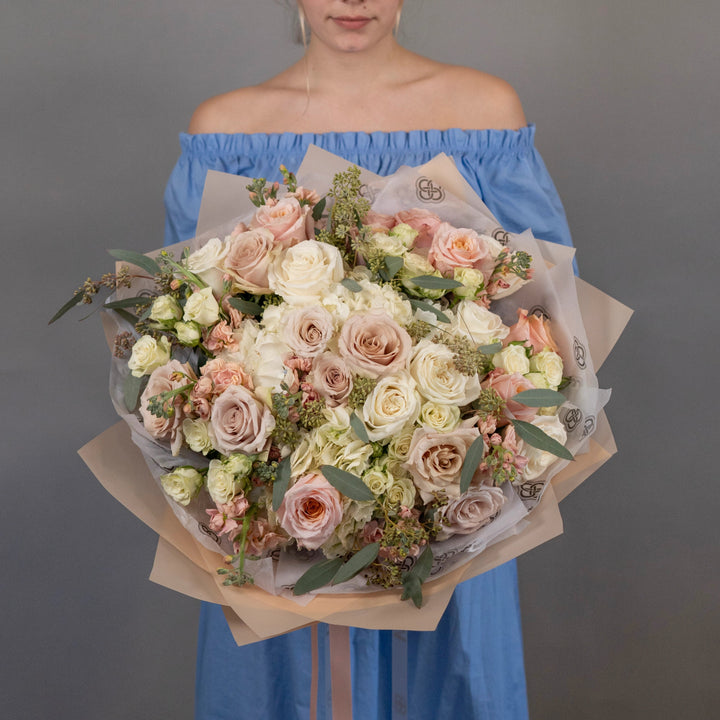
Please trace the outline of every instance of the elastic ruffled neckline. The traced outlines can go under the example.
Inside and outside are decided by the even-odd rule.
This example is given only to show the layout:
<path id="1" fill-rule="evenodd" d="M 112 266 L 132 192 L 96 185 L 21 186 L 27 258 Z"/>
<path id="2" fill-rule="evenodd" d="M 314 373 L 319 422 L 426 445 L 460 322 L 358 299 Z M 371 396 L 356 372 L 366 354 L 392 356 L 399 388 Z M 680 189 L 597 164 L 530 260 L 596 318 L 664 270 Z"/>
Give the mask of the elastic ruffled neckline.
<path id="1" fill-rule="evenodd" d="M 535 125 L 531 124 L 518 130 L 498 130 L 492 129 L 472 130 L 453 128 L 444 130 L 378 131 L 369 133 L 360 131 L 315 133 L 202 133 L 198 134 L 180 133 L 180 142 L 183 153 L 190 156 L 210 157 L 231 154 L 249 156 L 272 153 L 304 153 L 309 145 L 314 144 L 330 152 L 341 155 L 345 152 L 359 153 L 365 156 L 369 155 L 426 153 L 469 154 L 479 154 L 485 156 L 495 154 L 521 154 L 534 148 Z"/>

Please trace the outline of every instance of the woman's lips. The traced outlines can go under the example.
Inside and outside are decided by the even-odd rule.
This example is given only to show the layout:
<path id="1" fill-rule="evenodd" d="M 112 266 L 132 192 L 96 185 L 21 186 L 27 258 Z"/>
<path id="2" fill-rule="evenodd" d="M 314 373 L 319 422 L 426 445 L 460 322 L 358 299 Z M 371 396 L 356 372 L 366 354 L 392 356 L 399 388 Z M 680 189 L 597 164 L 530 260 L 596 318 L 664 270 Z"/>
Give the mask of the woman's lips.
<path id="1" fill-rule="evenodd" d="M 355 30 L 361 29 L 371 22 L 371 18 L 365 17 L 359 17 L 343 16 L 341 17 L 334 17 L 332 18 L 335 23 L 344 29 Z"/>

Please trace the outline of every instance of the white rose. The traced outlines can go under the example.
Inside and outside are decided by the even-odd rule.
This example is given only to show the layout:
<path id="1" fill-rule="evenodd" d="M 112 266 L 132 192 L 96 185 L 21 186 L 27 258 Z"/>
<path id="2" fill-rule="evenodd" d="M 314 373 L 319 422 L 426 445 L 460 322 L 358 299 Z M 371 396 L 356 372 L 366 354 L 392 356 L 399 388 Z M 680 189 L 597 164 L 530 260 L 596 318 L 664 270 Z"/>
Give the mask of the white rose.
<path id="1" fill-rule="evenodd" d="M 228 246 L 217 237 L 211 239 L 199 249 L 189 255 L 185 262 L 187 269 L 209 285 L 219 296 L 222 292 L 224 271 L 221 269 L 228 250 Z"/>
<path id="2" fill-rule="evenodd" d="M 455 307 L 455 314 L 452 320 L 452 329 L 455 333 L 466 337 L 478 346 L 491 344 L 492 342 L 504 339 L 509 333 L 509 328 L 503 323 L 501 318 L 484 307 L 470 300 L 463 300 Z"/>
<path id="3" fill-rule="evenodd" d="M 170 343 L 165 336 L 160 337 L 159 341 L 148 335 L 144 335 L 133 345 L 131 356 L 128 362 L 128 367 L 134 377 L 142 377 L 145 375 L 149 375 L 156 369 L 161 367 L 170 361 L 171 353 L 171 348 Z"/>
<path id="4" fill-rule="evenodd" d="M 388 458 L 391 460 L 398 460 L 403 461 L 407 459 L 408 454 L 415 428 L 414 424 L 410 424 L 394 434 L 387 448 Z"/>
<path id="5" fill-rule="evenodd" d="M 456 369 L 452 350 L 446 346 L 423 339 L 417 344 L 410 366 L 410 372 L 417 383 L 418 389 L 422 396 L 428 400 L 444 404 L 463 406 L 468 404 L 479 397 L 481 389 L 479 380 L 477 375 L 469 376 L 462 374 Z"/>
<path id="6" fill-rule="evenodd" d="M 162 475 L 160 479 L 163 489 L 168 496 L 181 505 L 187 506 L 198 493 L 203 485 L 203 477 L 195 468 L 189 467 L 179 467 L 167 474 Z"/>
<path id="7" fill-rule="evenodd" d="M 523 375 L 530 372 L 530 363 L 524 346 L 520 345 L 509 345 L 500 352 L 493 355 L 492 361 L 495 368 L 503 369 L 509 374 L 517 373 Z"/>
<path id="8" fill-rule="evenodd" d="M 402 238 L 393 234 L 389 234 L 382 232 L 376 232 L 371 237 L 369 243 L 373 249 L 385 255 L 400 257 L 407 252 L 407 245 L 403 242 Z"/>
<path id="9" fill-rule="evenodd" d="M 210 461 L 207 476 L 207 483 L 208 491 L 213 501 L 218 505 L 227 504 L 242 490 L 242 483 L 230 469 L 221 460 L 215 459 Z"/>
<path id="10" fill-rule="evenodd" d="M 174 329 L 178 339 L 181 343 L 187 346 L 194 346 L 201 340 L 201 330 L 199 325 L 194 322 L 176 322 Z"/>
<path id="11" fill-rule="evenodd" d="M 553 454 L 533 447 L 519 439 L 518 446 L 518 454 L 525 456 L 529 461 L 522 475 L 523 480 L 533 480 L 537 478 L 553 463 L 559 459 Z M 567 441 L 567 433 L 556 414 L 551 416 L 538 416 L 532 420 L 533 424 L 562 445 Z"/>
<path id="12" fill-rule="evenodd" d="M 192 451 L 201 453 L 205 455 L 213 449 L 213 444 L 210 432 L 210 427 L 209 422 L 201 419 L 191 419 L 187 418 L 183 420 L 182 429 L 185 441 Z"/>
<path id="13" fill-rule="evenodd" d="M 271 289 L 291 304 L 308 304 L 317 303 L 330 288 L 344 278 L 342 258 L 337 248 L 328 244 L 311 240 L 306 240 L 295 245 L 274 259 L 268 270 L 268 282 Z"/>
<path id="14" fill-rule="evenodd" d="M 414 422 L 419 415 L 421 404 L 421 399 L 416 389 L 416 383 L 407 371 L 402 371 L 381 378 L 364 403 L 361 414 L 366 426 L 369 438 L 374 441 L 389 438 L 408 424 Z"/>
<path id="15" fill-rule="evenodd" d="M 554 389 L 558 387 L 562 381 L 563 377 L 563 362 L 560 355 L 548 349 L 541 352 L 530 358 L 530 370 L 533 372 L 538 372 L 543 374 L 547 380 L 548 384 Z"/>
<path id="16" fill-rule="evenodd" d="M 365 484 L 373 493 L 377 497 L 385 493 L 392 486 L 394 478 L 387 470 L 376 466 L 372 466 L 363 474 L 362 479 Z"/>
<path id="17" fill-rule="evenodd" d="M 414 506 L 416 498 L 416 489 L 411 477 L 405 474 L 396 476 L 392 485 L 388 490 L 386 494 L 386 501 L 389 506 L 401 506 L 411 508 Z"/>
<path id="18" fill-rule="evenodd" d="M 423 404 L 419 418 L 419 422 L 423 425 L 441 432 L 445 432 L 453 430 L 460 422 L 460 409 L 454 405 L 448 405 L 430 401 Z"/>
<path id="19" fill-rule="evenodd" d="M 182 310 L 173 296 L 167 294 L 158 297 L 153 301 L 149 318 L 157 322 L 170 322 L 175 320 L 179 320 L 182 316 Z"/>
<path id="20" fill-rule="evenodd" d="M 193 321 L 202 326 L 209 326 L 215 323 L 219 318 L 219 305 L 213 294 L 212 287 L 208 287 L 195 292 L 187 299 L 184 311 L 183 319 L 186 321 Z"/>

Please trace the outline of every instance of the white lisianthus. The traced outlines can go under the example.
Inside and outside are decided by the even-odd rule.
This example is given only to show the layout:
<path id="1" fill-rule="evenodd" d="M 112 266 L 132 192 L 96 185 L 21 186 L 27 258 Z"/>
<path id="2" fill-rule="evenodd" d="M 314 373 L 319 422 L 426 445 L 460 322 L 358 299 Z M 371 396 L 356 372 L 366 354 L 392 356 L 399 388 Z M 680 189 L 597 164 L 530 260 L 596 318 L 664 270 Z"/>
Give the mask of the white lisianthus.
<path id="1" fill-rule="evenodd" d="M 208 421 L 201 419 L 196 419 L 184 418 L 182 425 L 183 435 L 187 444 L 191 450 L 207 455 L 214 447 L 210 431 L 210 425 Z"/>
<path id="2" fill-rule="evenodd" d="M 541 373 L 545 376 L 549 385 L 552 389 L 556 389 L 561 383 L 563 378 L 563 362 L 561 356 L 552 350 L 546 349 L 531 357 L 530 362 L 530 371 Z"/>
<path id="3" fill-rule="evenodd" d="M 398 238 L 405 249 L 412 247 L 419 233 L 418 231 L 406 223 L 399 223 L 392 228 L 389 232 L 390 236 Z"/>
<path id="4" fill-rule="evenodd" d="M 239 493 L 242 489 L 242 485 L 236 476 L 227 466 L 224 462 L 218 459 L 214 459 L 210 461 L 207 476 L 207 483 L 208 491 L 213 501 L 218 505 L 229 503 L 233 497 Z"/>
<path id="5" fill-rule="evenodd" d="M 381 440 L 392 436 L 406 425 L 415 421 L 419 414 L 421 405 L 421 399 L 416 388 L 416 382 L 407 371 L 402 371 L 381 378 L 365 401 L 361 411 L 361 416 L 365 423 L 369 438 L 374 441 Z"/>
<path id="6" fill-rule="evenodd" d="M 533 447 L 519 439 L 518 446 L 518 454 L 523 455 L 528 459 L 528 463 L 522 474 L 523 480 L 533 480 L 537 478 L 552 464 L 559 459 L 556 455 Z M 562 445 L 567 441 L 567 433 L 557 415 L 540 415 L 532 420 L 533 424 Z"/>
<path id="7" fill-rule="evenodd" d="M 134 377 L 142 377 L 145 375 L 149 375 L 156 369 L 161 367 L 170 361 L 171 353 L 171 348 L 169 340 L 163 335 L 158 340 L 148 335 L 144 335 L 133 345 L 130 359 L 128 362 L 128 367 Z"/>
<path id="8" fill-rule="evenodd" d="M 165 294 L 158 297 L 153 301 L 149 318 L 157 322 L 170 322 L 178 320 L 182 317 L 182 310 L 173 296 Z"/>
<path id="9" fill-rule="evenodd" d="M 453 271 L 454 280 L 462 283 L 464 287 L 456 288 L 452 291 L 456 297 L 474 299 L 484 287 L 485 282 L 485 278 L 482 272 L 474 268 L 464 267 L 455 267 Z"/>
<path id="10" fill-rule="evenodd" d="M 340 282 L 344 276 L 342 257 L 335 246 L 313 240 L 306 240 L 301 242 L 274 258 L 268 270 L 268 282 L 271 289 L 290 304 L 306 304 L 317 303 L 335 284 Z"/>
<path id="11" fill-rule="evenodd" d="M 386 501 L 389 506 L 401 506 L 411 508 L 414 506 L 416 498 L 416 489 L 411 477 L 406 474 L 396 476 L 392 485 L 388 490 L 386 494 Z"/>
<path id="12" fill-rule="evenodd" d="M 360 476 L 367 470 L 372 452 L 372 447 L 368 444 L 360 440 L 352 440 L 348 437 L 346 441 L 341 445 L 334 448 L 334 462 L 322 464 L 331 464 L 340 469 L 354 474 Z"/>
<path id="13" fill-rule="evenodd" d="M 506 347 L 500 352 L 493 355 L 492 361 L 495 368 L 503 369 L 509 374 L 517 373 L 523 375 L 530 372 L 530 363 L 524 346 L 515 344 L 511 344 Z"/>
<path id="14" fill-rule="evenodd" d="M 453 332 L 465 337 L 478 346 L 487 345 L 499 340 L 503 340 L 508 335 L 510 330 L 502 321 L 500 317 L 486 308 L 470 300 L 463 300 L 456 306 L 451 326 Z"/>
<path id="15" fill-rule="evenodd" d="M 198 493 L 203 485 L 203 478 L 202 474 L 192 467 L 179 467 L 167 474 L 162 475 L 160 479 L 163 489 L 168 496 L 181 505 L 187 506 Z"/>
<path id="16" fill-rule="evenodd" d="M 195 322 L 183 322 L 181 321 L 176 323 L 174 329 L 179 342 L 187 346 L 194 346 L 198 344 L 201 338 L 201 330 L 199 325 Z"/>
<path id="17" fill-rule="evenodd" d="M 425 399 L 439 403 L 463 406 L 468 404 L 479 397 L 481 389 L 477 374 L 470 376 L 460 373 L 455 366 L 453 351 L 446 346 L 424 339 L 417 344 L 410 366 L 410 372 L 417 383 L 418 390 Z"/>
<path id="18" fill-rule="evenodd" d="M 380 232 L 376 232 L 370 237 L 369 244 L 372 249 L 386 255 L 400 257 L 407 252 L 407 246 L 403 241 L 401 237 L 390 233 Z"/>
<path id="19" fill-rule="evenodd" d="M 228 245 L 216 237 L 211 239 L 200 248 L 189 255 L 185 262 L 187 269 L 209 285 L 219 296 L 222 292 L 224 270 L 222 270 L 223 262 L 228 250 Z"/>
<path id="20" fill-rule="evenodd" d="M 405 288 L 414 295 L 432 299 L 438 299 L 448 291 L 444 289 L 432 289 L 422 288 L 412 282 L 412 278 L 427 275 L 438 277 L 442 277 L 442 274 L 423 256 L 417 253 L 409 252 L 404 257 L 404 267 L 399 271 L 398 277 Z"/>
<path id="21" fill-rule="evenodd" d="M 362 479 L 365 484 L 373 493 L 377 497 L 387 492 L 393 483 L 394 479 L 386 468 L 381 468 L 374 464 L 363 474 Z"/>
<path id="22" fill-rule="evenodd" d="M 219 306 L 211 287 L 207 287 L 200 290 L 193 292 L 187 300 L 185 306 L 183 318 L 186 321 L 193 321 L 204 327 L 210 326 L 218 321 L 219 317 Z"/>
<path id="23" fill-rule="evenodd" d="M 445 432 L 453 430 L 460 422 L 460 409 L 454 405 L 448 405 L 429 401 L 423 404 L 419 418 L 419 422 L 423 425 L 441 432 Z"/>
<path id="24" fill-rule="evenodd" d="M 311 441 L 309 436 L 303 436 L 299 444 L 293 451 L 291 455 L 291 470 L 292 476 L 296 477 L 307 474 L 313 466 L 322 464 L 317 462 L 313 452 L 315 446 Z"/>

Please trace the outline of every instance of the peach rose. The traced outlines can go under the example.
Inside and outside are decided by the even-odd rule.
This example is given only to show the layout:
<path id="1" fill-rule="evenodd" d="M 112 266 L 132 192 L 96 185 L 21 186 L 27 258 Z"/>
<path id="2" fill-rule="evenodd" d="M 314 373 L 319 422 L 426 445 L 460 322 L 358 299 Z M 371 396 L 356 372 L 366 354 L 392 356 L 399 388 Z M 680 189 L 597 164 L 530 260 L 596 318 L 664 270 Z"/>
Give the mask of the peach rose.
<path id="1" fill-rule="evenodd" d="M 210 421 L 213 432 L 215 449 L 226 455 L 240 451 L 250 454 L 261 452 L 271 431 L 275 428 L 275 421 L 269 409 L 264 405 L 246 388 L 240 385 L 231 385 L 215 400 L 211 412 Z"/>
<path id="2" fill-rule="evenodd" d="M 285 326 L 282 338 L 285 343 L 301 357 L 315 357 L 324 351 L 334 332 L 334 323 L 332 315 L 321 306 L 309 306 L 299 308 L 292 311 L 285 317 Z"/>
<path id="3" fill-rule="evenodd" d="M 428 210 L 417 208 L 412 209 L 399 212 L 394 216 L 397 223 L 405 223 L 418 232 L 412 247 L 414 251 L 427 255 L 428 251 L 431 246 L 434 234 L 442 222 L 438 216 Z"/>
<path id="4" fill-rule="evenodd" d="M 481 384 L 483 389 L 492 388 L 506 403 L 506 417 L 530 422 L 536 416 L 537 408 L 529 407 L 511 399 L 515 395 L 526 390 L 535 389 L 533 383 L 522 375 L 518 373 L 508 373 L 499 369 L 494 369 Z"/>
<path id="5" fill-rule="evenodd" d="M 444 540 L 456 534 L 469 534 L 488 524 L 500 510 L 506 499 L 501 489 L 496 487 L 481 487 L 471 489 L 463 495 L 442 508 L 440 513 L 447 522 L 437 536 L 438 540 Z"/>
<path id="6" fill-rule="evenodd" d="M 286 492 L 277 514 L 281 527 L 290 535 L 296 539 L 298 546 L 313 550 L 324 544 L 331 536 L 343 518 L 343 506 L 340 493 L 330 485 L 321 473 L 311 472 L 299 478 Z"/>
<path id="7" fill-rule="evenodd" d="M 323 396 L 330 407 L 335 407 L 343 403 L 349 395 L 353 386 L 351 373 L 342 359 L 331 353 L 323 353 L 314 360 L 310 381 L 312 385 L 319 394 Z"/>
<path id="8" fill-rule="evenodd" d="M 406 368 L 412 347 L 412 341 L 408 333 L 401 327 L 386 313 L 380 310 L 373 310 L 350 316 L 343 326 L 339 341 L 339 352 L 351 370 L 363 376 L 374 378 L 401 370 Z"/>
<path id="9" fill-rule="evenodd" d="M 448 223 L 443 222 L 436 229 L 428 254 L 428 260 L 442 273 L 452 273 L 455 267 L 470 267 L 480 270 L 487 281 L 492 273 L 495 265 L 491 250 L 487 242 L 472 229 L 454 227 Z"/>
<path id="10" fill-rule="evenodd" d="M 273 205 L 265 205 L 260 207 L 251 222 L 251 228 L 266 228 L 273 234 L 276 244 L 286 249 L 300 242 L 314 237 L 313 222 L 310 205 L 301 205 L 297 198 L 290 196 L 286 196 Z"/>
<path id="11" fill-rule="evenodd" d="M 271 252 L 275 244 L 275 239 L 271 231 L 265 228 L 259 228 L 244 232 L 231 237 L 227 242 L 228 250 L 223 262 L 223 268 L 238 289 L 255 294 L 269 293 L 270 289 L 268 285 L 268 270 Z"/>
<path id="12" fill-rule="evenodd" d="M 529 315 L 525 309 L 518 308 L 517 312 L 518 316 L 518 320 L 511 328 L 503 343 L 507 344 L 514 341 L 530 342 L 536 354 L 547 348 L 557 353 L 558 348 L 550 332 L 549 322 L 542 317 L 535 315 Z"/>

